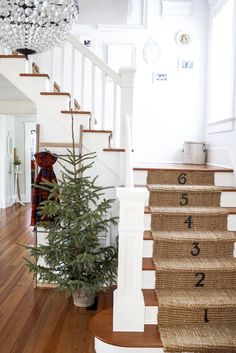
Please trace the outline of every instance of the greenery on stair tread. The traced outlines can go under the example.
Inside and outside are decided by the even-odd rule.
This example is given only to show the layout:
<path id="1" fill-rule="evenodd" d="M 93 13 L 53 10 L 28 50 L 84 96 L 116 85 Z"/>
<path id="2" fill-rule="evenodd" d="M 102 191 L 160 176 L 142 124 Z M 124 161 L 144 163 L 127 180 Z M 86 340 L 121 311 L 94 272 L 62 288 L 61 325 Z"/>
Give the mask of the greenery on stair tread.
<path id="1" fill-rule="evenodd" d="M 62 168 L 61 173 L 61 177 L 57 183 L 53 182 L 44 182 L 40 187 L 45 188 L 51 192 L 47 200 L 41 203 L 40 211 L 43 221 L 37 224 L 44 227 L 48 233 L 47 236 L 47 244 L 34 247 L 28 246 L 29 251 L 32 256 L 36 257 L 36 261 L 29 259 L 25 259 L 28 267 L 38 281 L 42 281 L 48 283 L 56 283 L 59 290 L 65 291 L 67 296 L 71 295 L 75 292 L 82 289 L 91 289 L 96 292 L 114 283 L 116 279 L 117 267 L 117 248 L 110 246 L 103 247 L 99 243 L 100 235 L 108 232 L 110 225 L 117 223 L 116 217 L 109 217 L 109 211 L 114 200 L 104 198 L 104 193 L 105 187 L 97 186 L 97 177 L 93 179 L 88 175 L 94 163 L 95 154 L 91 153 L 83 155 L 76 155 L 75 150 L 73 123 L 73 115 L 72 118 L 72 132 L 73 148 L 67 152 L 67 156 L 57 157 Z M 45 265 L 40 264 L 40 256 L 44 259 Z"/>

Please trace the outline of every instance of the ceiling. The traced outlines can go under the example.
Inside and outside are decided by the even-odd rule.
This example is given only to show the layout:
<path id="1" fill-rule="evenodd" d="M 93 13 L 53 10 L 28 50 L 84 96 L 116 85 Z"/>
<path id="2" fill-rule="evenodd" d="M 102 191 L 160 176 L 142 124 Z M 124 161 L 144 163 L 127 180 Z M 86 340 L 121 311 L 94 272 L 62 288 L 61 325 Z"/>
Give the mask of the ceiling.
<path id="1" fill-rule="evenodd" d="M 10 100 L 17 101 L 30 101 L 28 97 L 26 96 L 6 79 L 5 77 L 0 74 L 0 101 L 6 101 Z"/>

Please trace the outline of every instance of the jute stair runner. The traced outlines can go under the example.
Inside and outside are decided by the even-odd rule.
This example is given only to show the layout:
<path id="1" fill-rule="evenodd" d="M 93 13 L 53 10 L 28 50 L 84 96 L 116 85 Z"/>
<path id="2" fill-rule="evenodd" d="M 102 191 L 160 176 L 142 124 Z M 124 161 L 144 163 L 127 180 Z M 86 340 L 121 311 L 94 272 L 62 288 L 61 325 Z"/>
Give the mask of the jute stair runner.
<path id="1" fill-rule="evenodd" d="M 151 224 L 154 241 L 153 256 L 156 269 L 156 292 L 159 304 L 158 319 L 158 325 L 165 352 L 172 353 L 236 353 L 236 260 L 233 256 L 234 244 L 236 240 L 236 233 L 227 231 L 227 210 L 220 208 L 220 189 L 214 186 L 214 173 L 189 171 L 149 171 L 147 179 L 150 194 Z"/>

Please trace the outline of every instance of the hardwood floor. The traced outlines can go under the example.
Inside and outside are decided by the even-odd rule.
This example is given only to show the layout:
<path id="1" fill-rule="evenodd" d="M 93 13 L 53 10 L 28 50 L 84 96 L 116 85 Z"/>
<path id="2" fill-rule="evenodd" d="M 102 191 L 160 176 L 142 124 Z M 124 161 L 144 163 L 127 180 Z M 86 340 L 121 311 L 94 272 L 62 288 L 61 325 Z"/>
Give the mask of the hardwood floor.
<path id="1" fill-rule="evenodd" d="M 53 289 L 34 289 L 31 275 L 28 272 L 22 257 L 26 255 L 26 250 L 17 243 L 33 244 L 34 240 L 34 235 L 30 226 L 30 204 L 23 206 L 14 206 L 5 210 L 0 210 L 0 353 L 95 353 L 93 346 L 93 338 L 88 326 L 90 320 L 97 311 L 78 308 L 74 306 L 71 299 L 65 299 L 64 295 L 55 293 Z M 98 311 L 111 305 L 109 301 L 104 301 L 105 295 L 99 300 Z"/>

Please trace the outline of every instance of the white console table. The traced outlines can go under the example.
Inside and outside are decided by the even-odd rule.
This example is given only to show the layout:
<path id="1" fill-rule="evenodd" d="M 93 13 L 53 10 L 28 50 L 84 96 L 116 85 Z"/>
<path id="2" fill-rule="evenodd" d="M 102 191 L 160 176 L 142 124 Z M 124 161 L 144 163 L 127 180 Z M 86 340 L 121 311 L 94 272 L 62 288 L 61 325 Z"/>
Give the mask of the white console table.
<path id="1" fill-rule="evenodd" d="M 14 194 L 13 199 L 11 205 L 12 205 L 16 203 L 20 203 L 21 205 L 25 205 L 24 204 L 21 200 L 20 190 L 19 181 L 19 175 L 23 173 L 22 172 L 18 170 L 14 170 L 13 172 L 14 176 Z"/>

